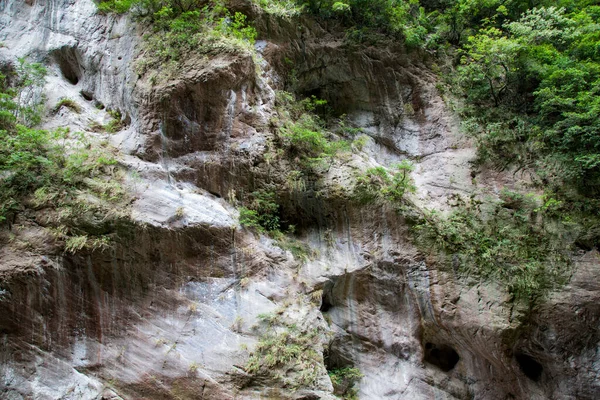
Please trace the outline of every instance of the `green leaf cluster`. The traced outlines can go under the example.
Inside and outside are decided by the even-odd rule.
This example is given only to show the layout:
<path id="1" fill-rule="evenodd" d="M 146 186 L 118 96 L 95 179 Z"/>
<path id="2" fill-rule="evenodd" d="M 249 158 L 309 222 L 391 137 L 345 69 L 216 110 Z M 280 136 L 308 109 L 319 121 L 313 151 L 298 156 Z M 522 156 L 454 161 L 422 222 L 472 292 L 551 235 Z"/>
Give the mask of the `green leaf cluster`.
<path id="1" fill-rule="evenodd" d="M 394 166 L 395 172 L 391 173 L 384 167 L 377 167 L 368 169 L 364 173 L 358 174 L 352 198 L 360 204 L 368 204 L 378 200 L 382 200 L 397 205 L 401 204 L 406 192 L 415 192 L 415 187 L 412 183 L 410 173 L 414 168 L 410 161 L 405 160 Z"/>
<path id="2" fill-rule="evenodd" d="M 322 364 L 322 355 L 315 350 L 316 345 L 320 340 L 320 332 L 317 328 L 307 331 L 300 330 L 296 325 L 280 322 L 276 316 L 270 315 L 263 315 L 263 320 L 269 325 L 267 331 L 261 337 L 251 354 L 244 368 L 247 373 L 258 376 L 267 376 L 278 381 L 281 387 L 296 390 L 301 388 L 306 389 L 315 387 L 318 380 L 318 366 Z"/>
<path id="3" fill-rule="evenodd" d="M 402 37 L 407 46 L 417 48 L 426 44 L 429 35 L 434 26 L 434 20 L 429 17 L 424 7 L 420 6 L 418 0 L 344 0 L 340 1 L 332 0 L 300 0 L 299 4 L 312 13 L 324 18 L 336 18 L 346 25 L 349 31 L 349 37 L 357 41 L 362 41 L 370 36 L 369 31 L 374 31 L 397 37 Z"/>
<path id="4" fill-rule="evenodd" d="M 313 96 L 297 102 L 293 94 L 286 92 L 279 92 L 277 97 L 278 113 L 282 120 L 278 130 L 280 146 L 284 148 L 289 158 L 295 161 L 303 172 L 310 174 L 319 174 L 322 169 L 327 167 L 340 152 L 349 151 L 351 147 L 349 141 L 342 139 L 327 129 L 327 119 L 319 117 L 319 113 L 326 116 L 330 111 L 327 106 L 327 101 Z M 339 123 L 337 127 L 343 127 Z"/>
<path id="5" fill-rule="evenodd" d="M 152 33 L 145 36 L 147 46 L 144 59 L 138 64 L 138 68 L 141 73 L 151 70 L 155 72 L 168 66 L 173 69 L 191 53 L 230 52 L 246 51 L 252 54 L 257 32 L 248 22 L 245 14 L 238 12 L 232 13 L 225 7 L 225 2 L 218 0 L 207 1 L 191 0 L 112 0 L 99 2 L 98 6 L 100 11 L 121 13 L 130 12 L 134 17 L 152 27 Z"/>
<path id="6" fill-rule="evenodd" d="M 10 228 L 18 215 L 37 210 L 47 210 L 37 222 L 52 229 L 57 237 L 66 241 L 66 250 L 73 251 L 86 247 L 103 248 L 107 240 L 103 235 L 108 232 L 102 221 L 114 209 L 109 205 L 123 201 L 125 194 L 120 185 L 116 166 L 117 162 L 108 151 L 93 146 L 80 134 L 73 134 L 67 129 L 58 129 L 54 132 L 34 128 L 32 124 L 39 120 L 39 115 L 31 107 L 37 107 L 36 102 L 32 103 L 29 94 L 43 87 L 45 70 L 39 64 L 29 64 L 22 60 L 10 80 L 17 83 L 11 86 L 6 76 L 0 74 L 0 222 L 4 221 Z M 72 106 L 69 101 L 62 99 L 62 105 Z"/>
<path id="7" fill-rule="evenodd" d="M 347 367 L 337 368 L 329 370 L 328 374 L 334 388 L 334 394 L 345 400 L 353 400 L 358 399 L 358 394 L 354 385 L 364 376 L 357 367 Z"/>
<path id="8" fill-rule="evenodd" d="M 248 207 L 241 207 L 239 220 L 242 225 L 251 228 L 255 229 L 261 233 L 279 231 L 281 227 L 280 215 L 279 210 L 279 205 L 276 201 L 276 196 L 274 192 L 260 190 L 251 193 L 248 203 Z"/>
<path id="9" fill-rule="evenodd" d="M 477 279 L 492 280 L 502 283 L 516 300 L 534 301 L 544 296 L 549 290 L 566 281 L 569 264 L 569 244 L 573 244 L 574 237 L 573 224 L 568 219 L 558 220 L 554 217 L 561 204 L 556 199 L 545 197 L 540 199 L 532 195 L 526 196 L 515 192 L 505 191 L 501 194 L 502 200 L 496 203 L 482 203 L 475 200 L 466 203 L 459 198 L 454 211 L 445 217 L 432 212 L 425 214 L 420 224 L 416 226 L 417 238 L 422 247 L 444 251 L 449 262 L 459 273 Z"/>
<path id="10" fill-rule="evenodd" d="M 113 13 L 122 14 L 128 12 L 131 8 L 135 0 L 100 0 L 97 6 L 99 11 L 105 13 Z"/>
<path id="11" fill-rule="evenodd" d="M 504 22 L 500 27 L 489 26 L 481 29 L 467 40 L 461 63 L 456 72 L 456 84 L 461 87 L 470 107 L 464 114 L 480 116 L 472 119 L 477 126 L 472 132 L 480 140 L 483 158 L 502 159 L 507 152 L 505 144 L 512 147 L 510 161 L 516 161 L 515 156 L 540 170 L 540 174 L 554 179 L 557 185 L 575 185 L 584 196 L 595 197 L 600 195 L 600 36 L 600 6 L 577 7 L 572 5 L 570 13 L 567 8 L 541 7 L 526 10 L 517 20 Z M 491 106 L 502 110 L 480 113 L 480 109 Z"/>

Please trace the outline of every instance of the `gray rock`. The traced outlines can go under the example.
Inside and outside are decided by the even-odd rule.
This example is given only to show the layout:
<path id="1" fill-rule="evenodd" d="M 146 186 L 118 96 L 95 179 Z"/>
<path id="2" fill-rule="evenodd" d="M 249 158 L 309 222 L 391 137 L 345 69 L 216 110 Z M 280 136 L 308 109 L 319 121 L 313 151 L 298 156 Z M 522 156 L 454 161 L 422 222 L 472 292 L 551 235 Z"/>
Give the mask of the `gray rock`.
<path id="1" fill-rule="evenodd" d="M 153 85 L 133 71 L 141 49 L 141 29 L 125 16 L 98 15 L 92 0 L 5 1 L 0 3 L 0 33 L 2 66 L 24 56 L 48 66 L 45 128 L 66 127 L 117 145 L 121 163 L 133 172 L 126 185 L 134 198 L 128 230 L 117 247 L 109 251 L 57 255 L 39 243 L 40 254 L 16 253 L 0 247 L 0 333 L 0 391 L 5 398 L 64 399 L 179 398 L 235 399 L 335 399 L 327 370 L 355 365 L 364 375 L 358 383 L 360 399 L 591 399 L 599 397 L 598 321 L 597 252 L 581 256 L 570 283 L 531 313 L 511 302 L 505 290 L 492 282 L 468 282 L 416 251 L 406 221 L 387 207 L 369 206 L 357 208 L 347 201 L 355 172 L 408 159 L 414 160 L 416 192 L 410 199 L 417 207 L 449 210 L 448 202 L 454 195 L 491 194 L 502 185 L 519 185 L 524 181 L 506 173 L 484 172 L 480 183 L 471 181 L 472 144 L 459 136 L 456 121 L 435 88 L 436 76 L 408 56 L 401 47 L 348 49 L 339 37 L 307 19 L 302 33 L 292 20 L 274 20 L 253 10 L 258 28 L 269 26 L 270 37 L 258 42 L 260 73 L 249 55 L 219 55 L 208 59 L 190 56 L 169 82 Z M 238 225 L 235 199 L 267 182 L 286 185 L 286 174 L 294 168 L 290 163 L 269 164 L 269 146 L 274 141 L 275 90 L 282 88 L 280 60 L 290 54 L 297 65 L 297 92 L 326 98 L 338 113 L 344 113 L 370 136 L 365 148 L 331 164 L 319 191 L 279 199 L 287 216 L 296 216 L 300 226 L 297 239 L 311 248 L 308 261 L 279 248 L 273 240 Z M 244 370 L 250 353 L 270 327 L 260 321 L 268 313 L 304 333 L 314 328 L 324 333 L 313 343 L 318 356 L 315 385 L 294 391 L 284 388 L 274 375 L 252 376 Z M 113 136 L 91 131 L 90 123 L 108 123 L 107 109 L 120 110 L 126 127 Z M 72 98 L 83 110 L 78 114 L 65 107 L 50 112 L 62 96 Z M 297 367 L 279 371 L 292 378 L 302 372 Z M 36 227 L 21 234 L 36 238 Z M 241 1 L 234 7 L 250 7 Z"/>

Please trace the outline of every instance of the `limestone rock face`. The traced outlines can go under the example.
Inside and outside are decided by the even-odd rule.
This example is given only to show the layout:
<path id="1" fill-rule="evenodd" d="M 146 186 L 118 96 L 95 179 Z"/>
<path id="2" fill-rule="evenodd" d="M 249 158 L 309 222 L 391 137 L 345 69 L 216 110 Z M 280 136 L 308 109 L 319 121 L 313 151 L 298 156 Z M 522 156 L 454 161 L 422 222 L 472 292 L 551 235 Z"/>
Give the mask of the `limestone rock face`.
<path id="1" fill-rule="evenodd" d="M 143 28 L 125 16 L 99 15 L 92 0 L 7 0 L 0 3 L 0 62 L 5 70 L 21 56 L 49 67 L 45 92 L 49 111 L 62 96 L 72 98 L 83 109 L 78 115 L 65 108 L 49 113 L 42 124 L 49 129 L 64 126 L 109 141 L 119 149 L 119 160 L 133 175 L 126 181 L 132 196 L 130 223 L 123 228 L 122 242 L 110 250 L 63 254 L 47 243 L 36 224 L 24 222 L 13 235 L 33 245 L 18 248 L 3 239 L 0 250 L 0 397 L 10 399 L 336 399 L 327 371 L 354 365 L 363 375 L 357 385 L 359 399 L 594 399 L 600 397 L 599 319 L 598 254 L 592 251 L 577 258 L 570 283 L 532 311 L 514 304 L 503 288 L 488 282 L 469 282 L 420 253 L 413 244 L 408 221 L 387 207 L 356 207 L 342 194 L 356 171 L 409 158 L 415 162 L 413 177 L 417 190 L 410 200 L 420 206 L 445 211 L 452 196 L 495 190 L 496 181 L 515 179 L 507 174 L 475 185 L 471 178 L 472 145 L 459 135 L 457 122 L 436 90 L 436 76 L 398 46 L 358 48 L 344 46 L 340 32 L 308 20 L 300 22 L 266 16 L 245 0 L 234 5 L 254 16 L 260 33 L 255 58 L 243 54 L 191 55 L 170 79 L 154 84 L 134 69 L 143 48 Z M 261 182 L 284 185 L 292 164 L 270 164 L 276 133 L 276 89 L 327 99 L 336 115 L 345 114 L 369 136 L 362 151 L 333 162 L 319 186 L 309 184 L 303 195 L 281 195 L 282 214 L 299 228 L 293 243 L 309 246 L 308 257 L 282 248 L 293 248 L 239 226 L 236 198 L 259 188 Z M 283 333 L 300 341 L 312 331 L 311 347 L 316 354 L 308 368 L 297 365 L 276 373 L 249 373 L 250 353 L 269 336 Z M 119 110 L 124 128 L 112 136 L 92 131 L 91 122 L 105 124 L 112 118 L 106 110 Z M 284 76 L 290 73 L 285 57 L 295 63 L 295 88 L 284 88 Z M 293 388 L 284 382 L 301 382 L 303 372 L 313 374 L 312 384 Z"/>

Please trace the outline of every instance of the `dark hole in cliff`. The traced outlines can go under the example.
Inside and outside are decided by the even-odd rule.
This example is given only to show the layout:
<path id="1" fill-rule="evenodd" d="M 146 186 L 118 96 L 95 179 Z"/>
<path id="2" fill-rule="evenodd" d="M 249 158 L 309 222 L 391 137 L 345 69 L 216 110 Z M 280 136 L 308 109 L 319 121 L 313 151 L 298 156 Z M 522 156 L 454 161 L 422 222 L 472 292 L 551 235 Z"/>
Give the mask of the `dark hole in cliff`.
<path id="1" fill-rule="evenodd" d="M 540 363 L 530 356 L 522 353 L 518 353 L 515 357 L 518 364 L 521 370 L 527 377 L 536 382 L 539 380 L 543 371 L 543 367 Z"/>
<path id="2" fill-rule="evenodd" d="M 447 372 L 453 369 L 458 362 L 460 358 L 458 354 L 452 347 L 445 345 L 437 345 L 429 342 L 425 344 L 425 361 L 440 368 L 442 371 Z"/>
<path id="3" fill-rule="evenodd" d="M 349 110 L 341 103 L 337 97 L 339 96 L 339 88 L 332 88 L 327 86 L 303 91 L 296 96 L 298 100 L 310 99 L 314 109 L 312 112 L 318 115 L 326 121 L 331 117 L 338 117 L 344 114 Z M 317 100 L 325 100 L 325 103 L 319 102 Z"/>
<path id="4" fill-rule="evenodd" d="M 348 353 L 348 343 L 349 337 L 336 337 L 330 342 L 328 347 L 325 348 L 324 355 L 324 363 L 327 370 L 330 371 L 354 366 L 354 363 Z"/>
<path id="5" fill-rule="evenodd" d="M 91 92 L 85 91 L 82 90 L 80 93 L 84 99 L 88 101 L 92 101 L 93 99 L 93 94 Z"/>
<path id="6" fill-rule="evenodd" d="M 344 339 L 336 339 L 330 344 L 329 349 L 325 352 L 324 357 L 325 365 L 334 388 L 334 394 L 342 398 L 356 398 L 351 394 L 356 394 L 355 384 L 359 381 L 362 376 L 352 360 L 346 355 L 348 350 L 347 345 L 347 341 L 344 345 Z"/>
<path id="7" fill-rule="evenodd" d="M 327 227 L 333 215 L 333 211 L 337 205 L 333 201 L 328 201 L 321 197 L 315 189 L 318 184 L 313 179 L 313 177 L 308 176 L 305 181 L 306 189 L 301 193 L 292 193 L 280 195 L 280 209 L 282 224 L 288 226 L 293 225 L 297 233 L 316 226 L 321 227 Z"/>
<path id="8" fill-rule="evenodd" d="M 333 306 L 332 302 L 331 301 L 330 296 L 329 294 L 324 292 L 322 298 L 320 309 L 321 312 L 328 312 Z"/>
<path id="9" fill-rule="evenodd" d="M 62 75 L 70 84 L 76 85 L 82 77 L 82 71 L 79 54 L 75 48 L 66 46 L 54 51 L 52 55 L 55 61 L 58 65 Z"/>

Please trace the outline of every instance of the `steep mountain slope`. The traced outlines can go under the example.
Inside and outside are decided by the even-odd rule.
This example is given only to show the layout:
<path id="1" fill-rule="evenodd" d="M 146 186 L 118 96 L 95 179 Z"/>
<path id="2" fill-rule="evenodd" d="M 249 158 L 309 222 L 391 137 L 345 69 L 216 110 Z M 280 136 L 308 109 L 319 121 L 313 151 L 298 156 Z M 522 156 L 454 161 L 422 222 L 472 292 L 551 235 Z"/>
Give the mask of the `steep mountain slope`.
<path id="1" fill-rule="evenodd" d="M 194 48 L 177 62 L 154 68 L 152 50 L 143 37 L 152 29 L 128 15 L 101 14 L 92 0 L 9 0 L 0 4 L 1 71 L 17 71 L 19 57 L 46 65 L 43 129 L 67 127 L 115 153 L 125 200 L 112 207 L 126 216 L 104 229 L 105 215 L 97 215 L 87 224 L 90 238 L 98 232 L 111 238 L 110 246 L 65 248 L 66 239 L 53 235 L 52 207 L 30 207 L 2 229 L 0 259 L 1 394 L 5 399 L 184 398 L 231 399 L 316 399 L 353 398 L 353 380 L 359 399 L 593 399 L 599 395 L 598 311 L 598 252 L 575 253 L 569 282 L 533 307 L 512 297 L 501 283 L 461 275 L 456 264 L 446 265 L 415 241 L 413 227 L 429 208 L 448 213 L 457 198 L 496 196 L 505 187 L 518 191 L 528 187 L 527 175 L 472 168 L 475 150 L 437 88 L 438 79 L 421 56 L 392 41 L 367 46 L 349 46 L 339 25 L 302 15 L 284 17 L 267 13 L 251 1 L 228 2 L 229 10 L 246 14 L 259 33 L 253 47 L 216 42 L 209 50 Z M 388 200 L 394 164 L 412 161 L 411 182 L 397 203 Z M 361 177 L 378 186 L 372 202 L 358 199 Z M 328 120 L 329 142 L 314 133 L 313 117 Z M 262 219 L 248 221 L 253 212 L 267 214 L 279 229 L 268 228 Z M 368 170 L 385 167 L 386 175 L 368 175 Z M 69 97 L 78 107 L 56 106 Z M 307 141 L 330 151 L 307 149 Z M 316 96 L 298 109 L 299 100 Z M 352 379 L 347 368 L 361 372 Z M 299 134 L 314 135 L 302 142 Z"/>

